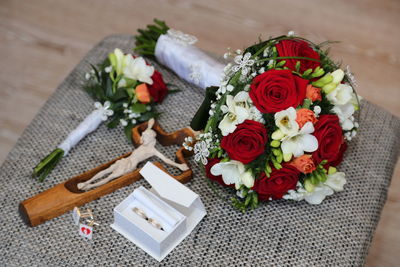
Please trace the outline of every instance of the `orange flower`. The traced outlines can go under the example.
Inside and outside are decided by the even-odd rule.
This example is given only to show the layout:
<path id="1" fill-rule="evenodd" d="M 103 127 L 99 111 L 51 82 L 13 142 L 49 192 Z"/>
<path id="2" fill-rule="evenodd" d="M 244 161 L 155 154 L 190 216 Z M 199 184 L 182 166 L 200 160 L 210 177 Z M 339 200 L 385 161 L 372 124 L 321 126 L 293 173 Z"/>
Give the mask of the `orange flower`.
<path id="1" fill-rule="evenodd" d="M 314 87 L 310 84 L 309 84 L 306 89 L 306 98 L 307 98 L 314 102 L 314 101 L 318 100 L 321 101 L 322 99 L 321 94 L 321 90 L 318 88 Z"/>
<path id="2" fill-rule="evenodd" d="M 316 167 L 313 160 L 311 155 L 302 155 L 302 156 L 295 158 L 291 163 L 291 165 L 295 167 L 301 172 L 306 174 L 308 173 L 312 173 L 316 168 Z"/>
<path id="3" fill-rule="evenodd" d="M 137 99 L 142 103 L 146 104 L 150 102 L 151 100 L 150 94 L 146 84 L 145 83 L 141 83 L 143 84 L 138 85 L 135 90 L 136 92 Z"/>
<path id="4" fill-rule="evenodd" d="M 303 108 L 298 110 L 297 109 L 296 114 L 297 114 L 296 121 L 298 124 L 300 129 L 308 122 L 312 122 L 313 124 L 317 122 L 317 120 L 313 111 L 310 110 L 305 108 Z"/>

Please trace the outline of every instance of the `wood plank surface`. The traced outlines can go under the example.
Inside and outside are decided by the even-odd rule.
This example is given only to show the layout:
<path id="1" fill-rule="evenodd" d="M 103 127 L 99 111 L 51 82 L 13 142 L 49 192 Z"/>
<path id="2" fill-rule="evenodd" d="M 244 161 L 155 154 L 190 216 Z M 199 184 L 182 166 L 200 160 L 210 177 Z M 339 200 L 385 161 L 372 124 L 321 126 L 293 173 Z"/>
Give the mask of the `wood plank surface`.
<path id="1" fill-rule="evenodd" d="M 109 34 L 122 33 L 134 33 L 136 29 L 150 23 L 154 17 L 166 20 L 172 27 L 195 35 L 199 38 L 198 46 L 211 52 L 223 53 L 228 46 L 235 49 L 245 47 L 253 43 L 259 36 L 266 37 L 287 33 L 291 29 L 298 34 L 318 42 L 328 39 L 343 41 L 332 48 L 332 55 L 338 59 L 342 59 L 344 64 L 350 65 L 358 80 L 358 91 L 363 97 L 400 117 L 400 89 L 397 79 L 400 72 L 400 32 L 400 0 L 359 0 L 347 1 L 343 0 L 331 1 L 324 0 L 294 1 L 287 0 L 277 1 L 253 1 L 227 0 L 221 1 L 167 0 L 161 1 L 139 0 L 135 1 L 77 0 L 62 1 L 40 0 L 22 1 L 0 0 L 0 8 L 0 162 L 2 162 L 22 132 L 57 86 L 92 46 Z M 372 244 L 366 266 L 398 266 L 400 244 L 400 165 L 397 164 L 388 199 Z"/>

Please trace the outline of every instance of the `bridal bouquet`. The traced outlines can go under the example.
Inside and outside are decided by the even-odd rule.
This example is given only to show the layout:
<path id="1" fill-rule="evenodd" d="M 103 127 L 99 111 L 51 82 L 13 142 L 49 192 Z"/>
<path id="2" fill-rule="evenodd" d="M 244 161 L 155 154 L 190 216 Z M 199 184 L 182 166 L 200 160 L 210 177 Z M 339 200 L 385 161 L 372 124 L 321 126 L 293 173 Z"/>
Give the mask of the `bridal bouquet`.
<path id="1" fill-rule="evenodd" d="M 224 186 L 235 188 L 238 197 L 232 198 L 234 206 L 243 211 L 257 206 L 259 201 L 267 201 L 279 199 L 296 200 L 304 200 L 312 204 L 319 204 L 328 196 L 342 190 L 346 182 L 345 174 L 336 169 L 342 160 L 348 143 L 356 134 L 358 125 L 353 115 L 359 107 L 358 97 L 354 90 L 354 78 L 348 69 L 344 71 L 328 57 L 327 52 L 324 48 L 329 42 L 318 45 L 300 37 L 290 35 L 270 39 L 252 46 L 243 51 L 237 50 L 232 64 L 227 65 L 219 88 L 208 88 L 212 93 L 211 102 L 202 106 L 209 114 L 204 130 L 194 147 L 195 158 L 205 166 L 206 176 Z"/>
<path id="2" fill-rule="evenodd" d="M 115 49 L 99 67 L 92 66 L 92 71 L 85 74 L 86 82 L 84 88 L 95 101 L 95 110 L 84 119 L 68 136 L 58 147 L 47 156 L 34 168 L 33 175 L 39 177 L 39 181 L 43 181 L 50 172 L 65 155 L 81 140 L 87 135 L 98 128 L 101 123 L 110 119 L 107 126 L 111 128 L 121 125 L 125 128 L 125 133 L 130 141 L 131 128 L 139 123 L 146 121 L 159 115 L 155 109 L 155 104 L 161 103 L 167 94 L 173 91 L 168 89 L 160 73 L 151 66 L 141 57 L 136 57 L 131 54 L 125 54 L 119 49 Z"/>

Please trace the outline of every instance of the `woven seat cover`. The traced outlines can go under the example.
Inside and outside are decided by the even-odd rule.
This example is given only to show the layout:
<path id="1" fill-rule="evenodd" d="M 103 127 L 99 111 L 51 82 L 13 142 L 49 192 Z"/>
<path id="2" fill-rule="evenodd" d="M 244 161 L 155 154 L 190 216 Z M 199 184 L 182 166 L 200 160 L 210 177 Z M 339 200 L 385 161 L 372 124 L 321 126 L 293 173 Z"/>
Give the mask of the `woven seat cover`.
<path id="1" fill-rule="evenodd" d="M 211 265 L 216 266 L 243 265 L 274 266 L 359 266 L 363 264 L 383 207 L 399 151 L 400 119 L 367 102 L 363 101 L 359 135 L 352 141 L 339 170 L 346 172 L 347 183 L 344 191 L 327 198 L 321 205 L 314 206 L 304 202 L 276 201 L 261 205 L 256 210 L 243 214 L 225 202 L 232 192 L 216 185 L 218 196 L 208 184 L 197 164 L 191 159 L 195 177 L 186 185 L 200 195 L 208 213 L 191 234 L 160 263 L 108 226 L 113 222 L 113 209 L 137 187 L 143 185 L 149 188 L 148 184 L 143 180 L 87 204 L 83 208 L 91 208 L 101 225 L 95 228 L 93 240 L 89 241 L 80 237 L 70 212 L 33 228 L 24 224 L 18 213 L 18 203 L 74 176 L 132 150 L 123 133 L 122 127 L 108 129 L 104 124 L 82 141 L 59 164 L 43 184 L 30 177 L 33 166 L 65 138 L 93 109 L 93 101 L 82 89 L 85 73 L 90 70 L 90 64 L 100 63 L 116 46 L 129 53 L 134 45 L 133 37 L 126 35 L 113 35 L 106 38 L 93 48 L 60 85 L 24 132 L 0 169 L 0 227 L 0 266 L 108 266 L 117 265 L 142 266 L 157 265 L 190 266 Z M 171 72 L 160 65 L 152 62 L 163 75 L 166 82 L 174 84 L 183 91 L 168 96 L 157 109 L 163 113 L 159 121 L 168 132 L 186 127 L 202 101 L 203 91 L 179 79 Z M 158 145 L 158 149 L 173 159 L 178 146 L 164 147 Z"/>

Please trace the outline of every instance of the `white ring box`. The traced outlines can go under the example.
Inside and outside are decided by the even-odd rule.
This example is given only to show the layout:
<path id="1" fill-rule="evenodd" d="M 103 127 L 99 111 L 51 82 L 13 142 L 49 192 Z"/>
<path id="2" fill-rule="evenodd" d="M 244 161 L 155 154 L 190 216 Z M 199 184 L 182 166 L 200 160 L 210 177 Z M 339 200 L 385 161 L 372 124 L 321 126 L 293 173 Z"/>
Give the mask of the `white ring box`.
<path id="1" fill-rule="evenodd" d="M 150 162 L 147 162 L 145 166 L 141 169 L 140 173 L 148 182 L 152 187 L 149 191 L 142 186 L 136 189 L 114 209 L 114 222 L 111 227 L 142 249 L 158 261 L 162 261 L 183 239 L 189 235 L 206 214 L 205 208 L 199 196 L 195 193 Z M 153 204 L 154 203 L 164 211 L 173 216 L 177 221 L 176 225 L 170 226 L 163 224 L 164 231 L 156 228 L 132 210 L 136 207 L 145 212 L 148 218 L 152 218 L 159 222 L 165 222 L 160 214 L 153 213 L 146 203 L 142 203 L 138 197 L 139 193 L 149 198 Z"/>

